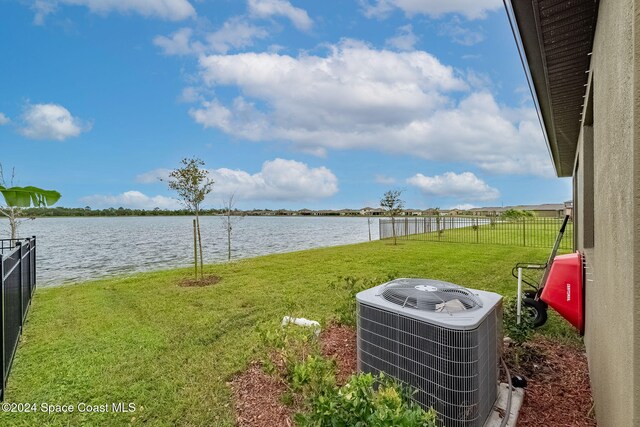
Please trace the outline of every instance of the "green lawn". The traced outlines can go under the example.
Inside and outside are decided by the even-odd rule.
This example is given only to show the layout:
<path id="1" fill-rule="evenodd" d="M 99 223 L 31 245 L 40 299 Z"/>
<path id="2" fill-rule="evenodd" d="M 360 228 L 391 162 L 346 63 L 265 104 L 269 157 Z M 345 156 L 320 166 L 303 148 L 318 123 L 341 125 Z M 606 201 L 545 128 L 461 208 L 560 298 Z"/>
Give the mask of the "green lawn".
<path id="1" fill-rule="evenodd" d="M 268 256 L 206 267 L 207 272 L 222 276 L 222 281 L 215 286 L 200 288 L 181 288 L 176 283 L 191 273 L 191 269 L 155 272 L 48 289 L 40 289 L 36 292 L 9 380 L 5 402 L 61 404 L 131 402 L 138 408 L 134 413 L 87 414 L 75 412 L 71 414 L 0 414 L 0 425 L 73 425 L 118 426 L 128 424 L 206 426 L 233 426 L 233 408 L 226 382 L 235 373 L 242 370 L 260 349 L 256 327 L 267 322 L 275 327 L 284 315 L 295 314 L 323 321 L 330 318 L 340 300 L 327 284 L 340 275 L 381 276 L 391 273 L 406 277 L 429 277 L 511 295 L 515 294 L 515 282 L 510 275 L 512 265 L 519 261 L 545 261 L 549 249 L 483 245 L 403 241 L 394 247 L 388 240 Z M 546 328 L 550 333 L 575 339 L 574 334 L 555 317 Z"/>
<path id="2" fill-rule="evenodd" d="M 556 239 L 563 220 L 555 220 L 551 218 L 529 219 L 525 221 L 511 221 L 497 222 L 493 224 L 484 224 L 480 221 L 477 226 L 470 225 L 466 227 L 452 228 L 448 217 L 443 217 L 441 227 L 447 227 L 439 233 L 435 231 L 409 235 L 408 240 L 437 241 L 463 243 L 496 244 L 504 244 L 516 246 L 524 246 L 546 248 L 550 250 Z M 568 250 L 572 248 L 573 223 L 569 222 L 567 226 L 563 240 L 561 244 L 561 249 Z M 474 218 L 465 218 L 472 225 Z M 398 219 L 398 223 L 402 224 L 403 219 Z M 431 229 L 435 230 L 436 226 L 434 224 Z"/>

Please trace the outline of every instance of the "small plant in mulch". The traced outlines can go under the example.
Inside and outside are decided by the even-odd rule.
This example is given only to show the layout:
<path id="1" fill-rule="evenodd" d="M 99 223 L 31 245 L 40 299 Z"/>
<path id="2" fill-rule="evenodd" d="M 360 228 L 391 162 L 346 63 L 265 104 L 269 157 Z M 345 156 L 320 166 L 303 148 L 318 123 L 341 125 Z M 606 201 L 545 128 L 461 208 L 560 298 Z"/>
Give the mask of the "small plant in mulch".
<path id="1" fill-rule="evenodd" d="M 377 427 L 396 426 L 401 427 L 419 426 L 430 427 L 436 427 L 436 415 L 433 410 L 425 411 L 411 399 L 409 391 L 402 388 L 399 384 L 383 374 L 376 376 L 361 373 L 351 377 L 348 383 L 338 389 L 333 388 L 312 396 L 307 412 L 295 415 L 298 426 L 305 427 L 360 426 Z"/>
<path id="2" fill-rule="evenodd" d="M 424 410 L 410 399 L 411 393 L 385 376 L 376 377 L 369 374 L 355 374 L 355 363 L 347 363 L 343 360 L 335 357 L 336 347 L 343 343 L 342 350 L 355 362 L 355 334 L 352 328 L 330 324 L 318 338 L 312 329 L 292 325 L 274 328 L 264 327 L 259 330 L 262 343 L 266 350 L 259 373 L 252 364 L 249 379 L 243 374 L 231 383 L 236 397 L 237 421 L 240 426 L 257 425 L 268 425 L 262 419 L 277 418 L 283 420 L 281 425 L 290 425 L 294 413 L 297 425 L 310 427 L 367 425 L 372 427 L 393 426 L 435 426 L 435 413 Z M 236 386 L 241 384 L 255 392 L 250 393 Z M 261 390 L 272 394 L 267 400 Z M 260 393 L 260 397 L 252 395 L 256 392 Z M 338 379 L 343 386 L 338 388 Z"/>
<path id="3" fill-rule="evenodd" d="M 320 348 L 318 340 L 313 329 L 294 325 L 287 325 L 287 326 L 272 328 L 264 326 L 258 330 L 263 347 L 267 349 L 267 354 L 263 356 L 261 361 L 264 368 L 267 373 L 280 375 L 285 378 L 291 378 L 295 365 L 311 356 L 320 355 Z"/>
<path id="4" fill-rule="evenodd" d="M 214 285 L 220 282 L 223 279 L 219 276 L 215 275 L 207 275 L 200 278 L 184 278 L 179 282 L 179 286 L 184 287 L 202 287 Z"/>
<path id="5" fill-rule="evenodd" d="M 520 366 L 520 364 L 536 357 L 532 349 L 527 343 L 533 337 L 534 331 L 534 319 L 523 305 L 520 319 L 520 323 L 517 322 L 517 302 L 515 298 L 505 298 L 503 301 L 503 326 L 504 334 L 511 339 L 511 343 L 505 355 L 514 366 Z"/>
<path id="6" fill-rule="evenodd" d="M 385 276 L 368 278 L 364 277 L 346 276 L 340 276 L 335 280 L 329 283 L 329 287 L 336 292 L 337 297 L 341 300 L 335 314 L 335 321 L 341 325 L 355 326 L 357 322 L 356 303 L 356 294 L 362 291 L 392 280 L 397 277 L 397 274 L 392 273 Z"/>
<path id="7" fill-rule="evenodd" d="M 527 380 L 525 397 L 518 421 L 518 426 L 525 427 L 562 425 L 576 427 L 588 427 L 595 426 L 595 421 L 590 413 L 592 403 L 586 356 L 582 347 L 578 345 L 568 345 L 535 332 L 533 325 L 533 317 L 528 315 L 524 306 L 520 325 L 516 321 L 517 317 L 516 300 L 506 298 L 503 304 L 503 325 L 505 335 L 511 338 L 511 342 L 505 346 L 503 355 L 511 375 L 524 376 Z"/>
<path id="8" fill-rule="evenodd" d="M 510 366 L 511 374 L 526 375 L 528 382 L 525 393 L 525 397 L 518 421 L 518 427 L 559 426 L 584 427 L 595 427 L 596 423 L 593 412 L 593 403 L 589 381 L 587 358 L 584 349 L 580 346 L 562 343 L 541 334 L 535 334 L 531 340 L 525 344 L 528 348 L 528 354 L 533 355 L 530 360 L 521 360 L 519 366 Z"/>

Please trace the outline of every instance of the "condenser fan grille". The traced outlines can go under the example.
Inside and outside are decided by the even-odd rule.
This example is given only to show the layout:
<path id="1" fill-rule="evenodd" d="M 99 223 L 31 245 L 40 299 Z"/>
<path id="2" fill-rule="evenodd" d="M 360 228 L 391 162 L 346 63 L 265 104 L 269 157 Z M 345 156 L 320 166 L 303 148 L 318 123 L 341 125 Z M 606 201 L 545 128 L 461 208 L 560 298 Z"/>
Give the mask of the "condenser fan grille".
<path id="1" fill-rule="evenodd" d="M 427 311 L 437 311 L 443 304 L 457 299 L 467 311 L 482 306 L 481 302 L 472 292 L 465 288 L 451 283 L 433 280 L 417 280 L 413 279 L 408 281 L 398 280 L 394 281 L 385 286 L 380 295 L 388 301 L 403 307 L 407 307 Z"/>

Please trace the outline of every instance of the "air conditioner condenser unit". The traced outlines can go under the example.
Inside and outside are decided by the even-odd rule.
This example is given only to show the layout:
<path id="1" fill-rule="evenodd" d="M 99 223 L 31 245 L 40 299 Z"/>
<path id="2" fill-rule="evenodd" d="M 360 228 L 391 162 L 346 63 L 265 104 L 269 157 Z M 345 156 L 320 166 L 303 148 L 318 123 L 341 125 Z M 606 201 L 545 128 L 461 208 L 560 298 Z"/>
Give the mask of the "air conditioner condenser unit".
<path id="1" fill-rule="evenodd" d="M 502 340 L 502 296 L 494 293 L 464 288 L 451 283 L 427 279 L 397 279 L 359 293 L 356 297 L 358 313 L 357 339 L 358 349 L 358 367 L 361 372 L 384 373 L 415 389 L 414 399 L 425 408 L 435 408 L 441 425 L 449 427 L 482 427 L 491 412 L 497 396 L 498 380 L 498 365 Z"/>

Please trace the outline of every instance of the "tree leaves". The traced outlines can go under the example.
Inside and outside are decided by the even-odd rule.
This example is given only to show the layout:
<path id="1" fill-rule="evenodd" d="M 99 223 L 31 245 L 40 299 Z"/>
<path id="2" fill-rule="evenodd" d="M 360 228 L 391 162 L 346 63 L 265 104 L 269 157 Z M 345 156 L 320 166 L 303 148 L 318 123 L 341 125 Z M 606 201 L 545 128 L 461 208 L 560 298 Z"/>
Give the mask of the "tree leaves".
<path id="1" fill-rule="evenodd" d="M 190 159 L 186 158 L 181 161 L 182 167 L 172 171 L 169 175 L 168 187 L 177 192 L 182 203 L 189 209 L 197 212 L 206 195 L 211 192 L 214 182 L 208 177 L 209 173 L 206 169 L 202 168 L 205 165 L 203 161 L 195 157 Z"/>
<path id="2" fill-rule="evenodd" d="M 54 190 L 47 190 L 32 186 L 22 187 L 13 187 L 7 188 L 1 185 L 0 186 L 0 190 L 6 202 L 7 206 L 12 207 L 21 207 L 25 208 L 33 206 L 34 207 L 44 207 L 53 205 L 61 198 L 61 194 Z"/>
<path id="3" fill-rule="evenodd" d="M 380 206 L 391 216 L 399 214 L 403 210 L 404 202 L 401 198 L 402 190 L 391 190 L 384 193 L 383 197 L 380 201 Z"/>

